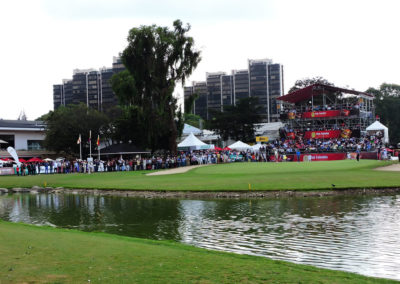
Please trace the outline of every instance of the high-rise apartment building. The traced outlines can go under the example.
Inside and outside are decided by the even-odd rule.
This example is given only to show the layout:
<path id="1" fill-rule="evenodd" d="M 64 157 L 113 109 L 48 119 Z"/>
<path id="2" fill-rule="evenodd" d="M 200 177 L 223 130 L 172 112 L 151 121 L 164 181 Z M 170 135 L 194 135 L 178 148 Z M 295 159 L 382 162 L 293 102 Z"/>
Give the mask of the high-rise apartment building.
<path id="1" fill-rule="evenodd" d="M 103 111 L 113 106 L 117 105 L 117 98 L 112 89 L 110 80 L 113 74 L 117 73 L 125 69 L 119 57 L 113 57 L 113 68 L 108 68 L 104 67 L 99 70 L 91 69 L 74 69 L 72 79 L 68 80 L 63 80 L 63 83 L 58 85 L 53 85 L 53 95 L 54 109 L 58 108 L 61 105 L 77 104 L 82 103 L 86 104 L 88 107 Z"/>
<path id="2" fill-rule="evenodd" d="M 240 70 L 233 70 L 230 76 L 223 72 L 206 73 L 206 79 L 205 86 L 207 94 L 202 96 L 202 101 L 197 107 L 194 107 L 194 114 L 200 115 L 204 119 L 211 119 L 213 111 L 224 111 L 224 106 L 235 105 L 241 99 L 251 97 L 258 97 L 260 114 L 266 122 L 279 121 L 278 110 L 280 105 L 275 99 L 283 94 L 283 66 L 280 64 L 273 64 L 272 60 L 268 59 L 261 60 L 248 60 L 248 69 Z M 193 86 L 185 88 L 185 97 L 191 94 L 195 93 L 195 83 Z M 200 95 L 195 102 L 195 106 L 199 103 Z M 204 97 L 208 98 L 205 101 Z"/>

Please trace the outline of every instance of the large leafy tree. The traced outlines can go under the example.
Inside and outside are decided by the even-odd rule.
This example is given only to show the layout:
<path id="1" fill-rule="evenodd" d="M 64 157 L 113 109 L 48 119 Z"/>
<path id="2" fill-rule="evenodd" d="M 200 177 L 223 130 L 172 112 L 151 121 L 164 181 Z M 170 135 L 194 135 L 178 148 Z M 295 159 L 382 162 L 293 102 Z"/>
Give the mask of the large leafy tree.
<path id="1" fill-rule="evenodd" d="M 178 82 L 184 84 L 185 80 L 193 71 L 200 61 L 200 52 L 195 49 L 193 38 L 187 35 L 190 29 L 190 25 L 183 26 L 181 20 L 176 20 L 173 24 L 173 28 L 154 26 L 143 26 L 131 29 L 128 36 L 128 45 L 123 52 L 121 58 L 127 70 L 113 76 L 111 81 L 113 89 L 124 107 L 125 114 L 117 125 L 124 125 L 125 133 L 120 132 L 121 138 L 130 139 L 141 146 L 147 147 L 153 150 L 160 149 L 169 149 L 172 153 L 176 151 L 176 140 L 182 129 L 183 119 L 177 104 L 177 100 L 172 94 Z"/>
<path id="2" fill-rule="evenodd" d="M 294 85 L 289 91 L 289 93 L 293 92 L 295 91 L 306 87 L 317 83 L 332 86 L 334 86 L 335 85 L 322 77 L 318 76 L 316 77 L 311 78 L 307 78 L 301 79 L 296 81 Z"/>
<path id="3" fill-rule="evenodd" d="M 383 83 L 378 89 L 370 88 L 365 92 L 375 95 L 375 100 L 376 114 L 380 117 L 380 121 L 389 128 L 389 135 L 391 144 L 395 144 L 400 143 L 400 85 Z"/>
<path id="4" fill-rule="evenodd" d="M 84 155 L 88 153 L 89 145 L 89 132 L 91 129 L 92 135 L 92 149 L 95 149 L 95 145 L 98 134 L 105 132 L 108 124 L 108 119 L 106 115 L 97 111 L 97 110 L 87 108 L 85 104 L 82 103 L 78 105 L 70 105 L 66 107 L 62 106 L 42 117 L 47 124 L 46 131 L 46 136 L 44 141 L 44 145 L 46 149 L 54 151 L 58 153 L 64 153 L 68 155 L 77 155 L 79 152 L 79 147 L 77 143 L 78 138 L 81 133 L 82 149 Z"/>
<path id="5" fill-rule="evenodd" d="M 219 134 L 223 140 L 227 140 L 230 138 L 235 140 L 239 140 L 247 142 L 254 141 L 255 137 L 255 133 L 254 124 L 261 123 L 262 117 L 256 113 L 259 113 L 258 101 L 257 97 L 243 98 L 234 106 L 225 106 L 223 112 L 213 112 L 213 119 L 210 120 L 208 126 Z"/>

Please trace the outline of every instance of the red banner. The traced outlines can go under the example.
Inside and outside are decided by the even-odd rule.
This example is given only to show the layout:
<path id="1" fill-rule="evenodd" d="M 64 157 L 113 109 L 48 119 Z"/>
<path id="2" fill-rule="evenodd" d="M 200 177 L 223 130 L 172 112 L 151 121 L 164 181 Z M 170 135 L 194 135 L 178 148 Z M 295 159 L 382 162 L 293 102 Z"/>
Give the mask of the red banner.
<path id="1" fill-rule="evenodd" d="M 300 157 L 300 161 L 325 161 L 342 160 L 346 159 L 346 153 L 313 153 L 308 154 L 301 154 Z M 297 155 L 288 155 L 288 159 L 291 161 L 297 161 Z"/>
<path id="2" fill-rule="evenodd" d="M 306 131 L 304 137 L 307 139 L 313 138 L 314 139 L 322 139 L 337 138 L 341 136 L 342 131 L 340 130 L 327 130 L 325 131 Z"/>
<path id="3" fill-rule="evenodd" d="M 344 111 L 338 110 L 328 110 L 324 111 L 320 111 L 306 112 L 302 113 L 302 118 L 316 118 L 331 117 L 335 117 L 343 115 L 344 116 L 348 116 L 350 112 L 347 110 L 342 110 Z"/>

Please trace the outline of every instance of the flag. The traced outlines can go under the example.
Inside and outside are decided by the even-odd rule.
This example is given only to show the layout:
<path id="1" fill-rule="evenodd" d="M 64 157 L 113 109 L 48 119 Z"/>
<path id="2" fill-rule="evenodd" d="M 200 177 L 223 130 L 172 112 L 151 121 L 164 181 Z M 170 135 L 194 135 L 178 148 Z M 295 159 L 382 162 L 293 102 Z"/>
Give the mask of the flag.
<path id="1" fill-rule="evenodd" d="M 81 135 L 79 135 L 77 142 L 77 144 L 81 144 Z"/>
<path id="2" fill-rule="evenodd" d="M 99 146 L 100 144 L 100 139 L 99 134 L 97 140 L 96 145 Z"/>

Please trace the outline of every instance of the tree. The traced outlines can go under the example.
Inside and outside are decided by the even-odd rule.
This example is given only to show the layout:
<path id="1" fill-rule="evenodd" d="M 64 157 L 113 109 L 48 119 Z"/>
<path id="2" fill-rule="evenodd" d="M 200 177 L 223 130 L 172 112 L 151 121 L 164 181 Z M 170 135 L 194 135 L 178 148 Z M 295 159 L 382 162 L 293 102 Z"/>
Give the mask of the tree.
<path id="1" fill-rule="evenodd" d="M 335 85 L 322 77 L 318 76 L 316 77 L 311 78 L 307 78 L 301 79 L 296 81 L 294 85 L 289 91 L 289 93 L 291 93 L 295 91 L 317 83 L 332 86 L 334 86 Z"/>
<path id="2" fill-rule="evenodd" d="M 81 138 L 84 154 L 88 152 L 89 144 L 89 132 L 91 129 L 92 135 L 92 149 L 95 149 L 96 140 L 98 135 L 103 133 L 106 126 L 107 128 L 108 120 L 106 115 L 93 109 L 88 109 L 85 104 L 82 103 L 78 105 L 61 106 L 54 111 L 42 117 L 47 125 L 46 130 L 46 136 L 44 141 L 44 145 L 46 149 L 54 151 L 58 153 L 64 153 L 68 155 L 75 155 L 79 153 L 79 147 L 76 143 L 80 134 Z"/>
<path id="3" fill-rule="evenodd" d="M 389 128 L 390 143 L 395 144 L 400 143 L 400 85 L 383 83 L 379 89 L 370 88 L 365 92 L 375 95 L 375 109 L 376 115 L 380 116 L 380 121 Z"/>
<path id="4" fill-rule="evenodd" d="M 197 93 L 194 93 L 185 98 L 184 103 L 184 113 L 187 114 L 192 113 L 195 101 L 199 96 Z"/>
<path id="5" fill-rule="evenodd" d="M 198 115 L 197 115 L 189 113 L 184 113 L 184 123 L 191 125 L 195 127 L 199 128 L 202 126 L 199 124 L 204 123 L 203 119 Z"/>
<path id="6" fill-rule="evenodd" d="M 181 20 L 175 20 L 171 31 L 168 27 L 150 26 L 143 26 L 131 29 L 128 36 L 128 45 L 123 52 L 121 58 L 127 70 L 114 75 L 111 80 L 113 89 L 118 97 L 121 104 L 125 106 L 126 128 L 135 129 L 135 134 L 131 130 L 131 135 L 136 135 L 134 142 L 139 141 L 140 146 L 148 147 L 153 150 L 160 149 L 169 149 L 172 153 L 176 152 L 176 140 L 183 126 L 183 120 L 177 104 L 177 99 L 173 97 L 173 92 L 177 83 L 184 84 L 185 80 L 193 71 L 200 61 L 200 52 L 194 49 L 194 39 L 186 34 L 190 31 L 190 25 L 183 26 Z"/>
<path id="7" fill-rule="evenodd" d="M 223 140 L 228 140 L 229 138 L 246 142 L 254 141 L 255 133 L 254 124 L 261 122 L 262 118 L 259 114 L 258 98 L 256 97 L 240 99 L 236 106 L 225 106 L 223 112 L 212 112 L 213 118 L 209 122 L 209 127 L 217 132 Z"/>

